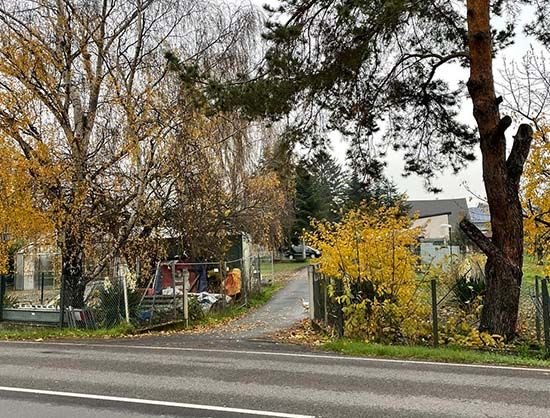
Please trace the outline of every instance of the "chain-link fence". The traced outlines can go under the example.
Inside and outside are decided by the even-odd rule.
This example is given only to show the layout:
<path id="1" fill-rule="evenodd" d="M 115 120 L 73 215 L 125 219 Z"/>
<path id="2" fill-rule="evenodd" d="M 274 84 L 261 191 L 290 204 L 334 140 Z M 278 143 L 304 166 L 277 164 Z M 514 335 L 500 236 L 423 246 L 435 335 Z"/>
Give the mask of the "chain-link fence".
<path id="1" fill-rule="evenodd" d="M 414 295 L 425 307 L 425 321 L 426 325 L 424 341 L 435 346 L 442 344 L 456 344 L 477 347 L 489 347 L 501 344 L 504 340 L 498 335 L 487 335 L 477 332 L 479 326 L 482 298 L 485 291 L 484 279 L 474 274 L 456 274 L 444 277 L 432 278 L 424 274 L 419 274 L 417 285 Z M 529 342 L 533 347 L 544 346 L 546 353 L 550 355 L 550 299 L 548 295 L 549 279 L 536 277 L 533 283 L 524 283 L 521 292 L 518 331 L 523 340 Z M 308 271 L 310 291 L 310 318 L 315 321 L 332 329 L 336 335 L 344 336 L 346 317 L 343 304 L 338 302 L 340 296 L 345 293 L 342 280 L 331 278 L 321 273 L 318 265 L 311 265 Z"/>
<path id="2" fill-rule="evenodd" d="M 149 327 L 176 321 L 188 322 L 202 319 L 205 315 L 222 311 L 232 306 L 246 304 L 249 298 L 261 292 L 263 286 L 273 280 L 273 257 L 267 251 L 253 251 L 245 257 L 233 260 L 194 263 L 175 260 L 158 262 L 152 273 L 139 277 L 130 271 L 125 263 L 117 259 L 101 274 L 101 278 L 87 282 L 81 289 L 84 304 L 77 307 L 71 305 L 73 288 L 52 269 L 46 269 L 49 265 L 35 255 L 15 281 L 1 280 L 5 289 L 2 306 L 3 320 L 9 321 L 80 328 L 108 328 L 127 323 L 140 327 Z"/>
<path id="3" fill-rule="evenodd" d="M 522 288 L 520 307 L 520 321 L 519 325 L 521 333 L 527 334 L 530 341 L 536 341 L 537 344 L 544 345 L 546 353 L 550 356 L 550 299 L 548 295 L 548 289 L 550 286 L 550 280 L 548 276 L 544 278 L 536 275 L 533 280 L 524 284 Z"/>
<path id="4" fill-rule="evenodd" d="M 236 305 L 246 305 L 249 298 L 260 293 L 264 285 L 273 279 L 273 258 L 264 253 L 257 251 L 247 257 L 227 261 L 192 263 L 176 261 L 170 261 L 159 263 L 155 272 L 145 289 L 140 289 L 142 293 L 140 304 L 139 318 L 142 325 L 151 325 L 182 320 L 186 322 L 199 320 L 208 314 L 219 312 Z"/>
<path id="5" fill-rule="evenodd" d="M 16 255 L 14 272 L 8 275 L 4 275 L 0 278 L 2 293 L 0 300 L 1 309 L 0 314 L 2 320 L 17 322 L 29 322 L 48 325 L 59 323 L 60 284 L 59 269 L 59 254 L 54 252 L 41 252 L 38 246 L 31 253 L 20 252 Z"/>
<path id="6" fill-rule="evenodd" d="M 331 278 L 321 273 L 318 265 L 310 265 L 308 268 L 308 276 L 310 296 L 309 310 L 311 319 L 323 323 L 329 327 L 333 328 L 341 338 L 344 334 L 344 316 L 341 304 L 337 302 L 337 296 L 342 294 L 342 281 Z"/>

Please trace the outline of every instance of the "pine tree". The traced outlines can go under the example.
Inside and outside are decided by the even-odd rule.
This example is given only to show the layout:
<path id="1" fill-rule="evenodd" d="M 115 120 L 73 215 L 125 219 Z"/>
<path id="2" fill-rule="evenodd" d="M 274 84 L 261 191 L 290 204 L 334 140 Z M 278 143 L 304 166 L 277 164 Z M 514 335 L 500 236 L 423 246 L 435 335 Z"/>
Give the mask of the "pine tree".
<path id="1" fill-rule="evenodd" d="M 341 165 L 325 150 L 320 150 L 310 157 L 301 159 L 296 170 L 296 182 L 295 203 L 296 217 L 292 235 L 295 240 L 305 231 L 310 231 L 311 220 L 326 220 L 333 221 L 338 220 L 345 199 L 346 187 L 346 179 Z"/>
<path id="2" fill-rule="evenodd" d="M 245 86 L 241 83 L 225 88 L 214 83 L 209 87 L 219 106 L 240 107 L 245 113 L 277 119 L 292 111 L 300 130 L 315 132 L 321 121 L 324 128 L 338 130 L 350 139 L 351 153 L 356 164 L 368 167 L 372 162 L 383 158 L 388 145 L 404 152 L 405 172 L 423 175 L 429 189 L 437 189 L 430 181 L 432 175 L 450 166 L 456 173 L 474 159 L 473 148 L 479 143 L 483 160 L 483 176 L 491 214 L 492 238 L 488 238 L 466 219 L 460 226 L 488 257 L 486 266 L 487 290 L 484 301 L 480 329 L 512 338 L 516 333 L 523 260 L 523 228 L 519 186 L 532 138 L 530 125 L 521 125 L 507 154 L 506 132 L 513 120 L 508 116 L 502 116 L 499 106 L 502 101 L 496 91 L 492 66 L 495 56 L 515 39 L 517 9 L 526 3 L 533 3 L 535 21 L 521 29 L 549 46 L 550 2 L 513 2 L 509 0 L 426 1 L 342 0 L 285 0 L 274 10 L 265 37 L 271 45 L 265 56 L 264 74 Z M 443 69 L 451 62 L 470 69 L 469 81 L 453 89 L 441 76 Z M 472 102 L 477 131 L 459 121 L 458 114 L 466 88 Z M 383 148 L 376 148 L 373 137 L 383 126 Z M 306 137 L 306 145 L 313 145 L 317 136 Z M 500 30 L 493 25 L 497 19 L 505 23 Z"/>

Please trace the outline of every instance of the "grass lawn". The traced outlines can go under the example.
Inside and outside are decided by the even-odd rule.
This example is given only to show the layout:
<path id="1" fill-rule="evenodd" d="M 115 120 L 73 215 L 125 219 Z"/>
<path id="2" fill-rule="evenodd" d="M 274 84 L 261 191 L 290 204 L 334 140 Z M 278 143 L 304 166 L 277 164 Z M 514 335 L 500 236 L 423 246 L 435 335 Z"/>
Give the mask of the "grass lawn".
<path id="1" fill-rule="evenodd" d="M 295 271 L 305 267 L 311 264 L 307 261 L 282 261 L 280 262 L 275 262 L 273 265 L 273 270 L 275 274 L 275 278 L 277 279 Z M 263 262 L 260 264 L 261 272 L 263 277 L 271 277 L 272 271 L 271 262 Z"/>
<path id="2" fill-rule="evenodd" d="M 550 368 L 550 360 L 544 358 L 542 353 L 539 354 L 527 352 L 518 354 L 508 354 L 470 349 L 457 347 L 444 347 L 436 348 L 421 346 L 407 346 L 374 344 L 358 341 L 342 339 L 325 343 L 320 347 L 326 350 L 333 351 L 348 355 L 417 360 L 441 362 L 454 363 L 492 364 L 497 365 L 520 366 L 531 367 Z"/>
<path id="3" fill-rule="evenodd" d="M 525 293 L 529 293 L 534 287 L 535 280 L 535 276 L 544 277 L 544 273 L 543 266 L 537 265 L 535 259 L 530 254 L 525 254 L 524 257 L 523 271 L 522 290 Z M 417 273 L 417 280 L 423 280 L 426 276 L 422 273 Z M 429 282 L 426 284 L 429 285 Z"/>
<path id="4" fill-rule="evenodd" d="M 530 255 L 526 254 L 524 257 L 523 272 L 523 277 L 522 286 L 524 290 L 528 288 L 533 288 L 535 281 L 535 276 L 544 277 L 543 266 L 537 265 L 534 258 Z"/>

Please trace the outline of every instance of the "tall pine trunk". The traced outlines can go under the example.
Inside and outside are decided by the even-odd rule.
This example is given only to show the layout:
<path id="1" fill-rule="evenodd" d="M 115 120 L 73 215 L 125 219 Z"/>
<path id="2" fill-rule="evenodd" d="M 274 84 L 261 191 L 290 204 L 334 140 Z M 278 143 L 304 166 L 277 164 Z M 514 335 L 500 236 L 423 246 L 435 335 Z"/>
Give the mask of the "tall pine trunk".
<path id="1" fill-rule="evenodd" d="M 532 129 L 527 125 L 521 125 L 515 137 L 511 152 L 507 158 L 505 130 L 513 123 L 509 116 L 501 118 L 498 106 L 502 99 L 497 97 L 495 91 L 492 66 L 493 59 L 490 20 L 490 0 L 467 0 L 467 13 L 470 68 L 470 78 L 468 82 L 468 89 L 473 102 L 473 111 L 479 130 L 483 169 L 483 176 L 491 217 L 492 239 L 487 238 L 472 224 L 466 220 L 461 222 L 462 229 L 480 248 L 487 256 L 486 272 L 487 289 L 483 303 L 480 330 L 501 335 L 508 339 L 513 338 L 516 332 L 522 274 L 523 254 L 523 223 L 522 210 L 519 195 L 519 184 L 532 139 Z"/>

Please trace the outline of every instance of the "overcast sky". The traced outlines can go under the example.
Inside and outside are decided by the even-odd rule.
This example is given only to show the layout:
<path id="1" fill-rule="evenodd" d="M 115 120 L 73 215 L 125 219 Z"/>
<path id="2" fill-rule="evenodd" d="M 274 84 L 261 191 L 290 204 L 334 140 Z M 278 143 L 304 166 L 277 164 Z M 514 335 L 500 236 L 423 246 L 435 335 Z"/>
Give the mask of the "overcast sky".
<path id="1" fill-rule="evenodd" d="M 485 198 L 485 192 L 482 180 L 480 153 L 477 146 L 476 151 L 478 159 L 457 175 L 447 172 L 440 176 L 434 183 L 444 191 L 436 195 L 425 190 L 423 180 L 417 176 L 412 175 L 406 178 L 402 177 L 403 167 L 403 158 L 398 152 L 388 152 L 387 161 L 386 175 L 394 180 L 401 192 L 405 192 L 411 199 L 438 199 L 464 197 L 469 198 L 471 207 L 479 201 L 478 196 Z M 540 51 L 539 45 L 531 45 L 532 40 L 528 39 L 519 33 L 515 44 L 500 53 L 495 62 L 495 78 L 502 71 L 504 58 L 509 62 L 515 60 L 519 61 L 531 46 L 536 50 Z M 467 81 L 468 71 L 456 65 L 448 65 L 440 68 L 442 74 L 445 74 L 445 79 L 454 84 L 461 80 Z M 465 100 L 460 115 L 461 120 L 475 127 L 475 121 L 472 114 L 472 106 L 470 100 Z M 345 142 L 339 139 L 339 135 L 333 135 L 333 151 L 340 161 L 344 161 L 346 148 Z M 266 3 L 273 4 L 277 2 L 270 0 L 251 0 L 252 3 L 261 6 Z M 529 20 L 530 11 L 526 10 L 519 20 Z M 508 132 L 509 139 L 514 131 L 513 127 Z M 509 140 L 508 149 L 511 149 L 511 140 Z"/>

